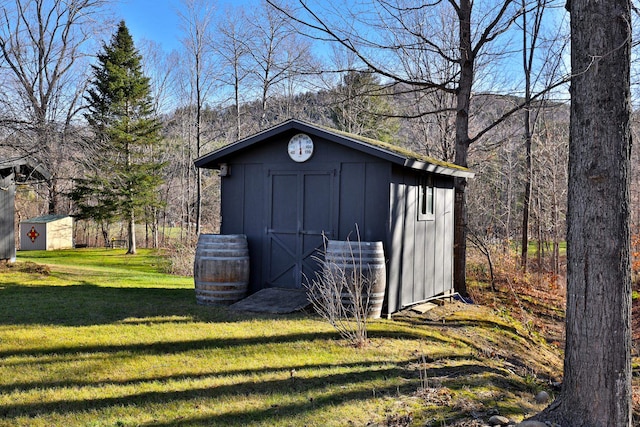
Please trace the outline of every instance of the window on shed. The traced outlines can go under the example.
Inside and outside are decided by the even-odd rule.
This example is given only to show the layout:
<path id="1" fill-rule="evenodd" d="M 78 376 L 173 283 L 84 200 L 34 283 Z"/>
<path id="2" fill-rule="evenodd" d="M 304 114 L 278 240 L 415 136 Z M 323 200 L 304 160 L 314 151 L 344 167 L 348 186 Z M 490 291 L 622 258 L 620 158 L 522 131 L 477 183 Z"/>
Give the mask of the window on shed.
<path id="1" fill-rule="evenodd" d="M 418 213 L 418 220 L 434 220 L 434 204 L 435 194 L 433 180 L 433 176 L 429 175 L 425 175 L 420 178 L 420 181 L 418 195 L 418 204 L 419 208 Z"/>

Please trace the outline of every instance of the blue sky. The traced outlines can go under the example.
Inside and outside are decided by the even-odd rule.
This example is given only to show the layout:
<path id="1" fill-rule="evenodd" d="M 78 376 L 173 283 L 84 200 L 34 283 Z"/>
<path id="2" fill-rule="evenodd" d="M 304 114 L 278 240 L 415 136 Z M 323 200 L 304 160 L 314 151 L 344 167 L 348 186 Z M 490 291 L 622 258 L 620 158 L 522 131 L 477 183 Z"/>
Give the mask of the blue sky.
<path id="1" fill-rule="evenodd" d="M 116 19 L 124 19 L 134 39 L 134 44 L 139 45 L 142 40 L 150 40 L 160 43 L 166 52 L 180 48 L 180 37 L 182 37 L 179 18 L 176 13 L 181 7 L 181 0 L 120 0 L 117 4 L 115 9 Z M 212 0 L 218 9 L 228 4 L 246 4 L 257 3 L 261 0 Z"/>
<path id="2" fill-rule="evenodd" d="M 134 39 L 134 43 L 139 47 L 145 39 L 159 43 L 164 51 L 168 53 L 172 51 L 182 49 L 180 40 L 183 36 L 180 26 L 180 19 L 177 12 L 182 7 L 181 0 L 119 0 L 114 9 L 117 20 L 124 19 Z M 208 0 L 214 3 L 218 10 L 224 10 L 227 5 L 258 5 L 263 0 Z M 515 70 L 519 70 L 519 60 L 516 60 Z M 345 4 L 350 0 L 343 0 Z M 317 3 L 322 3 L 322 0 L 318 0 Z M 563 10 L 557 13 L 564 13 Z"/>
<path id="3" fill-rule="evenodd" d="M 176 13 L 180 4 L 179 0 L 122 0 L 117 6 L 115 11 L 117 18 L 124 19 L 134 39 L 134 43 L 139 44 L 143 39 L 150 40 L 160 43 L 165 51 L 170 51 L 179 47 L 179 38 L 181 37 L 179 25 L 179 19 Z"/>

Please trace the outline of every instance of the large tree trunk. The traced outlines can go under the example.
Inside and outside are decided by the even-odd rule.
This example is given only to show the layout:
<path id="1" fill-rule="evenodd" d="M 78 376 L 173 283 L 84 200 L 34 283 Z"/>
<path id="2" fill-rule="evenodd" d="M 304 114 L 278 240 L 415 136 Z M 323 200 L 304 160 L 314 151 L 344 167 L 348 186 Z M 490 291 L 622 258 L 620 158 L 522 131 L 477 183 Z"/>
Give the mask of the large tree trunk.
<path id="1" fill-rule="evenodd" d="M 53 177 L 47 181 L 48 199 L 48 213 L 53 215 L 58 213 L 57 196 L 57 181 L 55 177 Z"/>
<path id="2" fill-rule="evenodd" d="M 474 75 L 474 56 L 471 37 L 471 5 L 470 0 L 461 0 L 458 12 L 460 27 L 459 33 L 460 49 L 460 79 L 457 93 L 456 118 L 455 164 L 466 167 L 468 163 L 467 159 L 470 144 L 469 131 L 469 113 L 471 93 Z M 466 179 L 462 178 L 456 178 L 455 187 L 454 212 L 454 290 L 464 296 L 468 294 L 466 284 L 466 251 L 467 227 Z"/>
<path id="3" fill-rule="evenodd" d="M 570 4 L 571 20 L 571 62 L 572 66 L 568 209 L 568 240 L 567 322 L 563 388 L 557 401 L 536 418 L 558 422 L 564 426 L 631 426 L 631 377 L 630 350 L 631 288 L 629 254 L 629 236 L 630 100 L 630 64 L 631 20 L 629 0 L 572 0 Z"/>
<path id="4" fill-rule="evenodd" d="M 531 151 L 532 141 L 531 118 L 530 110 L 531 106 L 531 74 L 532 61 L 527 53 L 535 51 L 535 38 L 530 48 L 528 45 L 528 33 L 526 4 L 526 0 L 522 0 L 522 5 L 524 12 L 522 13 L 523 43 L 523 66 L 525 81 L 525 99 L 524 118 L 523 122 L 524 128 L 525 154 L 525 178 L 523 200 L 522 228 L 521 241 L 521 267 L 523 272 L 527 273 L 528 263 L 529 224 L 532 174 L 532 164 Z M 510 238 L 509 233 L 506 238 Z M 538 268 L 542 268 L 539 263 Z"/>

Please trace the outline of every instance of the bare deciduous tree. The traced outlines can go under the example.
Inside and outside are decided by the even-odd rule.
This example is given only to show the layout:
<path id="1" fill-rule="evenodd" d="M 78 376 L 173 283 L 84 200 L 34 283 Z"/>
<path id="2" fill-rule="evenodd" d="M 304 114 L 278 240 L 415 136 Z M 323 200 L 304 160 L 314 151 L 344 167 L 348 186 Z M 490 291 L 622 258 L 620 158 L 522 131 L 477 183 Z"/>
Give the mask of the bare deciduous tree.
<path id="1" fill-rule="evenodd" d="M 311 6 L 308 1 L 298 0 L 299 9 L 295 11 L 286 8 L 274 0 L 266 0 L 291 19 L 306 26 L 307 30 L 317 36 L 327 38 L 353 52 L 368 68 L 391 80 L 426 90 L 444 91 L 455 97 L 455 164 L 468 167 L 468 156 L 470 145 L 501 121 L 471 137 L 469 125 L 472 92 L 480 59 L 512 24 L 521 11 L 514 0 L 503 0 L 499 2 L 474 2 L 470 0 L 451 0 L 426 4 L 417 4 L 411 1 L 397 0 L 387 1 L 373 0 L 359 10 L 346 10 L 343 4 L 332 4 L 332 11 Z M 455 209 L 454 281 L 455 289 L 466 296 L 466 243 L 467 229 L 466 180 L 456 179 Z M 451 15 L 456 19 L 450 24 L 457 29 L 456 38 L 445 43 L 430 30 L 429 23 L 434 22 L 434 16 Z M 455 73 L 437 73 L 425 68 L 435 57 L 454 69 Z M 404 67 L 398 70 L 397 63 L 405 63 Z M 448 42 L 455 41 L 453 46 Z"/>
<path id="2" fill-rule="evenodd" d="M 525 166 L 521 239 L 521 267 L 526 273 L 528 260 L 529 226 L 533 172 L 532 161 L 532 141 L 540 111 L 545 106 L 545 102 L 532 103 L 532 94 L 536 86 L 540 85 L 540 81 L 536 81 L 536 77 L 548 79 L 543 86 L 547 86 L 554 80 L 558 79 L 557 73 L 563 60 L 562 55 L 557 55 L 556 45 L 560 46 L 563 51 L 565 37 L 558 34 L 546 35 L 543 30 L 544 19 L 549 9 L 554 6 L 554 0 L 521 0 L 521 18 L 519 24 L 522 36 L 522 64 L 524 79 L 523 137 L 525 148 Z M 542 50 L 546 51 L 546 56 L 539 57 Z M 558 26 L 558 31 L 562 31 L 562 26 Z"/>
<path id="3" fill-rule="evenodd" d="M 295 27 L 297 24 L 289 21 L 266 3 L 261 3 L 261 5 L 250 18 L 249 23 L 252 27 L 249 51 L 253 59 L 251 66 L 253 70 L 253 78 L 257 82 L 258 96 L 261 102 L 260 127 L 267 125 L 267 105 L 272 90 L 279 86 L 285 94 L 285 84 L 291 85 L 298 76 L 311 72 L 313 68 L 313 62 L 310 45 L 307 40 L 301 37 Z"/>
<path id="4" fill-rule="evenodd" d="M 241 9 L 230 9 L 225 13 L 226 19 L 218 23 L 218 28 L 219 36 L 214 42 L 215 49 L 220 58 L 222 72 L 220 78 L 221 82 L 225 86 L 231 87 L 235 123 L 235 140 L 240 139 L 242 135 L 241 108 L 241 104 L 244 100 L 241 95 L 241 89 L 244 82 L 249 74 L 249 70 L 247 64 L 247 60 L 250 53 L 250 47 L 248 43 L 250 39 L 249 27 L 247 24 L 247 17 Z"/>
<path id="5" fill-rule="evenodd" d="M 202 153 L 203 143 L 203 125 L 202 118 L 204 105 L 207 100 L 214 83 L 215 79 L 213 74 L 217 68 L 213 62 L 212 37 L 214 10 L 210 2 L 203 0 L 183 0 L 186 10 L 185 14 L 180 14 L 185 33 L 183 44 L 188 54 L 187 66 L 188 66 L 190 102 L 195 110 L 194 124 L 195 128 L 195 158 L 199 157 Z M 198 167 L 195 172 L 196 183 L 195 218 L 195 235 L 200 234 L 202 217 L 202 171 Z"/>
<path id="6" fill-rule="evenodd" d="M 1 69 L 5 83 L 4 92 L 14 105 L 11 120 L 22 131 L 22 136 L 13 148 L 22 155 L 30 156 L 43 164 L 51 173 L 51 178 L 48 182 L 48 196 L 49 212 L 54 213 L 60 208 L 58 200 L 59 181 L 62 176 L 64 161 L 70 150 L 64 146 L 74 125 L 73 121 L 81 107 L 81 98 L 88 81 L 87 64 L 84 60 L 91 50 L 91 38 L 99 35 L 109 21 L 99 17 L 109 0 L 13 0 L 0 3 L 0 55 L 4 65 Z"/>

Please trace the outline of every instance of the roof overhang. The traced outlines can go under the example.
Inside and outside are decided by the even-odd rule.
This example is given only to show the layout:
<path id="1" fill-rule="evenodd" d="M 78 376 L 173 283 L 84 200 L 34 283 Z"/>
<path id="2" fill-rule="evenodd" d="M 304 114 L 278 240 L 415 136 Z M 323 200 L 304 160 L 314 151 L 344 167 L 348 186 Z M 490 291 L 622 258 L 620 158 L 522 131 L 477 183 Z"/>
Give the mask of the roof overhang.
<path id="1" fill-rule="evenodd" d="M 7 170 L 13 170 L 16 174 L 16 182 L 21 183 L 28 182 L 34 180 L 46 180 L 50 179 L 52 175 L 44 165 L 29 157 L 19 157 L 15 158 L 0 160 L 0 171 Z"/>
<path id="2" fill-rule="evenodd" d="M 221 164 L 226 163 L 228 157 L 233 155 L 256 144 L 275 136 L 293 130 L 310 134 L 310 135 L 323 138 L 335 143 L 363 152 L 406 168 L 437 174 L 463 178 L 472 178 L 475 174 L 468 169 L 451 163 L 441 161 L 380 141 L 374 140 L 328 128 L 318 126 L 292 119 L 256 134 L 220 148 L 195 160 L 194 165 L 200 168 L 219 169 Z"/>

